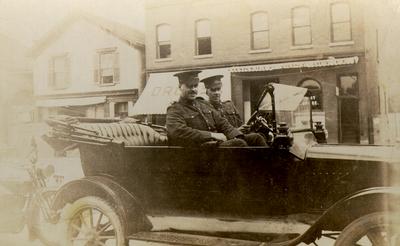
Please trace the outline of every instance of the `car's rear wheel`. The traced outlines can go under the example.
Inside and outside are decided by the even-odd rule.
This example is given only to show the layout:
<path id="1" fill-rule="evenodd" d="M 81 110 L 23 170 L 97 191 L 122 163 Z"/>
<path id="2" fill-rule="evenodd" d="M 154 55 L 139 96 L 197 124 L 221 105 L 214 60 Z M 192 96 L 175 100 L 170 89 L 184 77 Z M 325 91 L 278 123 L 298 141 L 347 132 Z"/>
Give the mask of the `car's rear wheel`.
<path id="1" fill-rule="evenodd" d="M 391 246 L 400 245 L 400 220 L 399 213 L 379 212 L 368 214 L 357 219 L 344 228 L 335 243 L 335 246 L 366 245 L 383 246 Z"/>
<path id="2" fill-rule="evenodd" d="M 103 199 L 98 197 L 88 196 L 89 197 L 84 197 L 77 200 L 69 206 L 66 207 L 63 213 L 63 218 L 65 222 L 65 237 L 66 245 L 71 246 L 89 245 L 98 246 L 124 246 L 128 244 L 125 235 L 125 230 L 124 225 L 113 206 Z"/>

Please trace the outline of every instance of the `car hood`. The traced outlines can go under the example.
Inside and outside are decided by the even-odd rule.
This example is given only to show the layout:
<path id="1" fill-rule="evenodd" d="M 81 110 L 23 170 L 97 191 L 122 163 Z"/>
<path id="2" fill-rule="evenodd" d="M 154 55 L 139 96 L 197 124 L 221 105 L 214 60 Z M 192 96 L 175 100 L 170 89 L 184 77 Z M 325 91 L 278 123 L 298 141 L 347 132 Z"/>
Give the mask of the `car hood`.
<path id="1" fill-rule="evenodd" d="M 315 145 L 308 148 L 306 152 L 306 158 L 330 159 L 341 160 L 353 160 L 372 161 L 389 162 L 393 162 L 400 163 L 400 148 L 396 146 L 388 146 L 366 145 L 338 145 L 324 144 L 322 145 Z"/>

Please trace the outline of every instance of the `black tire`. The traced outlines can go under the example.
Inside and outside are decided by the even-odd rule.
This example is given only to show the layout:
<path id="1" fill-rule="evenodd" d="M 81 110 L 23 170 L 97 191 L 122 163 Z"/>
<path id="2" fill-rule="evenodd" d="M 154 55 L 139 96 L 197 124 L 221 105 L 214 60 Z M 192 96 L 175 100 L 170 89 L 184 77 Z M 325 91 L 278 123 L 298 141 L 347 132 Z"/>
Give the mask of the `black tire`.
<path id="1" fill-rule="evenodd" d="M 383 246 L 395 246 L 400 245 L 400 213 L 378 212 L 375 213 L 367 214 L 355 220 L 347 226 L 346 226 L 337 239 L 334 246 L 366 245 Z"/>
<path id="2" fill-rule="evenodd" d="M 79 199 L 70 205 L 67 205 L 64 209 L 62 218 L 63 224 L 64 237 L 65 245 L 71 246 L 78 245 L 102 245 L 125 246 L 127 243 L 125 232 L 124 224 L 113 206 L 103 199 L 92 196 L 88 196 Z"/>
<path id="3" fill-rule="evenodd" d="M 30 215 L 28 223 L 29 230 L 31 234 L 32 232 L 32 237 L 40 240 L 44 245 L 49 246 L 54 246 L 59 245 L 58 238 L 54 235 L 58 228 L 55 222 L 51 222 L 46 220 L 43 213 L 41 206 L 47 206 L 47 211 L 50 212 L 50 207 L 57 191 L 48 190 L 41 193 L 43 199 L 45 200 L 46 204 L 41 204 L 36 196 L 36 200 L 34 200 L 30 209 Z"/>

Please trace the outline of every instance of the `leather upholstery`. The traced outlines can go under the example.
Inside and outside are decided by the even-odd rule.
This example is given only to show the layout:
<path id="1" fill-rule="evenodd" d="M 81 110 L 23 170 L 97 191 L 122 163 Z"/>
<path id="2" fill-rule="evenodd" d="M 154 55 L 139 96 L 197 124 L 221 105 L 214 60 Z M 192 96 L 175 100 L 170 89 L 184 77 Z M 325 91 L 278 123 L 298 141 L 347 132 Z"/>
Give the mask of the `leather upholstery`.
<path id="1" fill-rule="evenodd" d="M 118 141 L 124 142 L 126 146 L 153 146 L 168 145 L 167 136 L 161 134 L 150 127 L 145 125 L 134 123 L 82 123 L 78 125 L 84 128 L 98 132 L 102 136 L 111 137 Z"/>

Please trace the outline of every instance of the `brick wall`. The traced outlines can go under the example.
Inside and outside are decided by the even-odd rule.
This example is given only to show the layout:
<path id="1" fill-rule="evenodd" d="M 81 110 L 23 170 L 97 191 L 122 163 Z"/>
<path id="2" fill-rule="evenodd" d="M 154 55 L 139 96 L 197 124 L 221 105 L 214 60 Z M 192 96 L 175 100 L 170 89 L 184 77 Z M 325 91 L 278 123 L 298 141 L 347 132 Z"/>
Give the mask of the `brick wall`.
<path id="1" fill-rule="evenodd" d="M 172 1 L 150 1 L 146 9 L 146 63 L 148 72 L 171 71 L 181 69 L 228 67 L 234 65 L 257 64 L 266 64 L 293 61 L 323 59 L 332 56 L 336 57 L 357 56 L 361 59 L 357 65 L 342 67 L 326 68 L 311 72 L 306 70 L 286 70 L 264 73 L 251 73 L 249 77 L 274 78 L 279 78 L 280 83 L 292 85 L 296 85 L 307 76 L 320 82 L 323 88 L 323 101 L 326 123 L 329 133 L 330 142 L 338 142 L 338 99 L 336 94 L 337 76 L 340 74 L 357 73 L 359 84 L 359 108 L 360 140 L 363 144 L 368 142 L 368 122 L 369 110 L 368 99 L 371 94 L 370 88 L 374 86 L 370 79 L 366 74 L 366 65 L 368 61 L 365 57 L 365 25 L 364 21 L 365 1 L 359 0 L 349 0 L 351 17 L 352 35 L 352 42 L 331 43 L 330 16 L 330 4 L 338 1 L 330 0 L 290 0 L 284 1 L 262 0 L 220 0 L 216 1 L 206 0 L 174 0 Z M 292 29 L 291 8 L 304 5 L 309 6 L 312 38 L 312 45 L 305 47 L 294 47 L 292 43 Z M 265 52 L 255 52 L 251 50 L 251 28 L 250 15 L 257 11 L 266 11 L 269 17 L 270 49 Z M 195 20 L 205 18 L 211 21 L 212 56 L 201 59 L 195 56 Z M 171 58 L 162 60 L 156 59 L 156 26 L 164 23 L 171 25 Z M 232 98 L 240 112 L 244 113 L 243 98 L 249 95 L 244 95 L 243 81 L 247 77 L 241 73 L 233 73 L 232 78 Z"/>
<path id="2" fill-rule="evenodd" d="M 354 52 L 363 52 L 364 48 L 363 23 L 363 9 L 358 0 L 350 0 L 353 44 L 341 46 L 330 46 L 330 1 L 303 0 L 277 1 L 256 0 L 252 1 L 226 0 L 212 1 L 208 0 L 194 1 L 173 1 L 168 4 L 156 3 L 147 6 L 146 13 L 146 63 L 148 71 L 182 68 L 213 66 L 232 64 L 255 63 L 269 62 L 283 60 L 302 59 L 341 55 Z M 310 9 L 312 40 L 312 46 L 306 49 L 297 49 L 292 46 L 291 15 L 291 8 L 301 5 L 308 5 Z M 270 52 L 258 53 L 250 53 L 250 15 L 256 11 L 267 11 L 269 16 L 270 38 Z M 195 29 L 194 24 L 196 19 L 206 18 L 211 21 L 212 51 L 212 57 L 200 59 L 195 57 Z M 171 47 L 172 51 L 171 58 L 163 61 L 156 59 L 156 26 L 163 23 L 171 24 Z"/>

